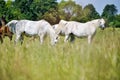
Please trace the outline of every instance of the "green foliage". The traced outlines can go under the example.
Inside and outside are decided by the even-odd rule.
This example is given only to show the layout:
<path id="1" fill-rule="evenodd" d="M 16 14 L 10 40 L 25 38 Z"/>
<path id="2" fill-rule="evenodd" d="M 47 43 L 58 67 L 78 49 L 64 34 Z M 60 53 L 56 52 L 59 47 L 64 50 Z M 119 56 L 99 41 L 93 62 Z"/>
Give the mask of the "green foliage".
<path id="1" fill-rule="evenodd" d="M 112 16 L 116 15 L 117 11 L 116 6 L 113 4 L 109 5 L 107 4 L 103 10 L 102 17 L 104 17 L 108 19 Z"/>
<path id="2" fill-rule="evenodd" d="M 66 1 L 62 0 L 59 4 L 59 8 L 60 18 L 62 19 L 69 20 L 67 21 L 71 20 L 83 22 L 87 22 L 87 21 L 95 19 L 100 18 L 100 16 L 98 12 L 97 12 L 92 4 L 90 4 L 86 5 L 82 10 L 82 6 L 78 4 L 74 3 L 76 2 L 71 0 Z"/>
<path id="3" fill-rule="evenodd" d="M 120 14 L 118 15 L 117 16 L 116 14 L 115 19 L 120 22 Z"/>
<path id="4" fill-rule="evenodd" d="M 102 17 L 106 18 L 108 22 L 108 24 L 111 24 L 111 22 L 115 22 L 115 15 L 117 14 L 117 10 L 115 5 L 113 4 L 109 5 L 107 4 L 103 10 Z"/>
<path id="5" fill-rule="evenodd" d="M 32 13 L 34 14 L 33 17 L 38 20 L 43 18 L 43 15 L 47 12 L 52 9 L 55 9 L 55 11 L 57 7 L 57 3 L 56 0 L 45 0 L 47 1 L 41 0 L 34 0 L 30 8 L 32 9 Z"/>
<path id="6" fill-rule="evenodd" d="M 45 0 L 47 1 L 41 0 L 17 0 L 13 1 L 11 0 L 7 0 L 6 4 L 4 0 L 3 0 L 6 8 L 1 7 L 4 9 L 7 9 L 5 10 L 0 9 L 2 13 L 2 11 L 6 11 L 0 15 L 2 15 L 5 14 L 6 16 L 7 21 L 9 21 L 13 19 L 22 19 L 37 20 L 42 19 L 44 14 L 50 10 L 52 9 L 56 9 L 57 8 L 57 4 L 56 0 Z"/>
<path id="7" fill-rule="evenodd" d="M 115 27 L 120 28 L 120 22 L 118 21 L 115 22 Z"/>
<path id="8" fill-rule="evenodd" d="M 53 25 L 54 24 L 58 24 L 60 20 L 59 14 L 57 10 L 52 9 L 50 10 L 48 11 L 50 12 L 46 12 L 43 16 L 43 18 L 49 22 L 49 23 Z"/>
<path id="9" fill-rule="evenodd" d="M 14 39 L 11 43 L 8 38 L 4 38 L 4 43 L 0 45 L 0 80 L 120 80 L 120 40 L 119 42 L 120 29 L 116 29 L 114 33 L 111 28 L 106 28 L 104 31 L 98 30 L 96 35 L 94 37 L 93 41 L 91 45 L 88 45 L 87 40 L 87 38 L 76 38 L 75 42 L 73 43 L 64 43 L 63 38 L 64 40 L 64 37 L 60 38 L 59 43 L 56 44 L 56 46 L 50 46 L 49 44 L 49 40 L 47 37 L 44 42 L 43 45 L 40 45 L 38 38 L 34 41 L 29 41 L 29 38 L 25 37 L 25 41 L 24 41 L 23 45 L 14 45 Z"/>
<path id="10" fill-rule="evenodd" d="M 4 15 L 6 10 L 5 1 L 4 0 L 0 0 L 0 17 Z"/>
<path id="11" fill-rule="evenodd" d="M 118 15 L 116 15 L 115 18 L 115 27 L 120 28 L 120 14 Z"/>
<path id="12" fill-rule="evenodd" d="M 21 10 L 16 8 L 16 6 L 15 8 L 12 1 L 10 0 L 8 0 L 6 3 L 6 11 L 5 16 L 6 14 L 6 20 L 9 21 L 15 19 L 19 19 L 21 15 L 20 11 Z"/>
<path id="13" fill-rule="evenodd" d="M 61 20 L 62 19 L 69 20 L 73 20 L 77 18 L 80 18 L 82 14 L 82 7 L 74 2 L 75 1 L 70 0 L 68 1 L 64 1 L 64 0 L 60 2 L 58 6 L 59 8 L 59 12 Z"/>
<path id="14" fill-rule="evenodd" d="M 85 17 L 89 19 L 86 20 L 91 20 L 100 18 L 100 16 L 98 12 L 97 12 L 92 4 L 89 4 L 85 6 L 83 10 L 84 14 Z"/>
<path id="15" fill-rule="evenodd" d="M 98 12 L 96 11 L 95 7 L 91 4 L 86 5 L 83 9 L 82 6 L 76 3 L 72 0 L 63 0 L 59 3 L 58 4 L 57 0 L 11 0 L 3 1 L 5 0 L 0 0 L 1 5 L 0 8 L 0 17 L 4 15 L 7 21 L 7 22 L 11 20 L 15 19 L 19 20 L 22 19 L 37 20 L 44 19 L 51 23 L 51 24 L 55 24 L 57 23 L 62 19 L 69 21 L 71 20 L 81 22 L 86 22 L 95 19 L 100 18 L 100 16 Z M 102 16 L 105 20 L 106 18 L 106 25 L 109 26 L 119 27 L 119 24 L 120 20 L 119 15 L 115 15 L 117 14 L 117 9 L 115 5 L 113 4 L 109 5 L 107 4 L 103 10 Z M 113 23 L 115 24 L 112 24 Z"/>

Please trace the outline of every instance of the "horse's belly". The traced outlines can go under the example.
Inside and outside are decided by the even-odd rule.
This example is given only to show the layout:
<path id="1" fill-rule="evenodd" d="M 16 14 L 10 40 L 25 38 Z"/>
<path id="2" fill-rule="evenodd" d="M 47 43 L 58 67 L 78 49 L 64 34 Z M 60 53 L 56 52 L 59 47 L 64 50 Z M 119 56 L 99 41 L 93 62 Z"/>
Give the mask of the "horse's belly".
<path id="1" fill-rule="evenodd" d="M 37 31 L 31 30 L 25 30 L 25 34 L 29 36 L 32 36 L 37 35 Z"/>
<path id="2" fill-rule="evenodd" d="M 88 35 L 87 33 L 83 32 L 74 32 L 74 35 L 78 37 L 84 37 Z"/>

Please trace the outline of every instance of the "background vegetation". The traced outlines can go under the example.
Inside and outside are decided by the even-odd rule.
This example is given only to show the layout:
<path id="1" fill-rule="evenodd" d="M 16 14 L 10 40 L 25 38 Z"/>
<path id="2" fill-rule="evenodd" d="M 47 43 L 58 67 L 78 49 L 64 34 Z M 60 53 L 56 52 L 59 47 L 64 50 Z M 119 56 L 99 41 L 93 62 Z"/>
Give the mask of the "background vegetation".
<path id="1" fill-rule="evenodd" d="M 117 9 L 115 5 L 111 4 L 111 5 L 107 4 L 103 10 L 103 11 L 102 15 L 100 15 L 92 4 L 89 4 L 84 7 L 83 7 L 71 0 L 67 1 L 62 0 L 59 4 L 56 0 L 17 0 L 13 1 L 9 0 L 8 1 L 0 0 L 0 17 L 4 16 L 8 23 L 10 20 L 17 19 L 25 19 L 36 20 L 45 19 L 51 23 L 51 24 L 55 24 L 59 22 L 60 19 L 71 20 L 73 20 L 81 22 L 85 22 L 94 19 L 104 17 L 107 23 L 107 27 L 119 27 L 114 30 L 113 32 L 112 28 L 107 28 L 103 31 L 98 29 L 97 33 L 95 36 L 91 45 L 88 45 L 87 40 L 86 38 L 78 39 L 77 37 L 74 43 L 64 43 L 63 38 L 64 40 L 64 37 L 60 38 L 59 42 L 54 46 L 50 45 L 49 38 L 46 38 L 43 45 L 40 45 L 39 39 L 38 38 L 34 41 L 30 41 L 29 38 L 25 37 L 25 41 L 24 41 L 23 45 L 18 44 L 14 46 L 14 37 L 12 42 L 9 41 L 9 38 L 4 38 L 4 43 L 0 45 L 0 80 L 120 80 L 120 28 L 119 30 L 120 24 L 120 14 L 117 14 Z"/>
<path id="2" fill-rule="evenodd" d="M 94 6 L 95 5 L 89 4 L 84 7 L 83 7 L 79 4 L 78 4 L 71 0 L 66 1 L 64 0 L 60 0 L 62 1 L 58 3 L 57 0 L 25 0 L 11 0 L 3 1 L 5 0 L 0 0 L 1 5 L 0 8 L 0 17 L 4 16 L 8 23 L 10 20 L 17 19 L 19 20 L 22 19 L 36 20 L 45 19 L 52 24 L 54 24 L 58 23 L 60 19 L 71 20 L 82 22 L 87 22 L 87 21 L 103 17 L 106 20 L 107 24 L 105 25 L 115 27 L 120 27 L 120 14 L 117 14 L 118 11 L 116 6 L 113 4 L 108 4 L 105 6 L 101 15 L 97 12 Z"/>

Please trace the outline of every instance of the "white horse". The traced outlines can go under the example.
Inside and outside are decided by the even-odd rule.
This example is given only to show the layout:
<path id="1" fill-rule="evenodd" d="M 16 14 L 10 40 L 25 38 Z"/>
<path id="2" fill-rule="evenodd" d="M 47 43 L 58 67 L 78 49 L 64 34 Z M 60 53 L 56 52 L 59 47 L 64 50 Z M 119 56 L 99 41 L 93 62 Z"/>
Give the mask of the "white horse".
<path id="1" fill-rule="evenodd" d="M 100 27 L 103 29 L 105 28 L 104 23 L 105 25 L 105 20 L 103 19 L 96 19 L 85 23 L 81 23 L 74 21 L 68 21 L 62 20 L 60 21 L 57 29 L 56 30 L 56 34 L 60 34 L 61 33 L 65 34 L 65 38 L 64 41 L 67 42 L 71 34 L 78 37 L 84 37 L 84 36 L 88 37 L 88 43 L 90 44 L 92 39 L 96 32 L 96 30 L 99 26 Z"/>
<path id="2" fill-rule="evenodd" d="M 40 38 L 41 45 L 43 43 L 43 39 L 46 34 L 50 35 L 51 43 L 53 46 L 57 41 L 57 34 L 56 36 L 55 32 L 52 27 L 47 21 L 43 20 L 36 21 L 24 20 L 20 20 L 16 23 L 17 24 L 13 26 L 15 26 L 15 31 L 16 37 L 15 41 L 17 44 L 18 40 L 20 40 L 22 44 L 23 40 L 23 34 L 27 35 L 25 36 L 31 36 L 29 37 L 34 36 L 38 35 Z M 11 27 L 9 23 L 8 22 L 9 25 L 7 26 Z"/>

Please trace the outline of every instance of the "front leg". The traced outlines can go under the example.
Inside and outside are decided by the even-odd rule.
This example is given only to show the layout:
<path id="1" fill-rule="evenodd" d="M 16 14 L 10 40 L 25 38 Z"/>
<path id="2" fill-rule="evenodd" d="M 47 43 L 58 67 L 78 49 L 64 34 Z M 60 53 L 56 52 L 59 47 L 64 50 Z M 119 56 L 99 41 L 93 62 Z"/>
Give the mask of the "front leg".
<path id="1" fill-rule="evenodd" d="M 40 43 L 43 44 L 43 42 L 44 34 L 41 34 L 40 37 Z"/>
<path id="2" fill-rule="evenodd" d="M 21 35 L 20 34 L 16 34 L 15 45 L 18 41 L 19 40 L 20 40 Z"/>
<path id="3" fill-rule="evenodd" d="M 88 37 L 88 44 L 91 44 L 92 36 L 90 34 Z"/>
<path id="4" fill-rule="evenodd" d="M 64 42 L 68 42 L 69 36 L 70 35 L 65 35 L 65 37 Z"/>

